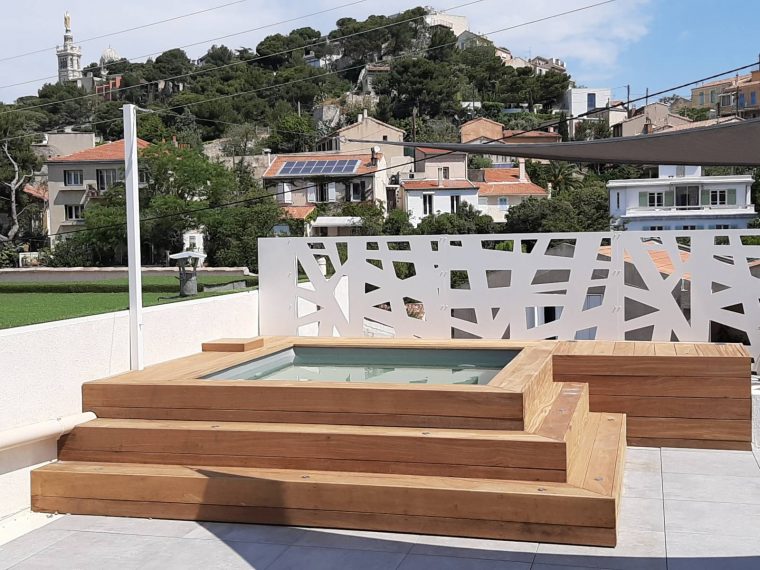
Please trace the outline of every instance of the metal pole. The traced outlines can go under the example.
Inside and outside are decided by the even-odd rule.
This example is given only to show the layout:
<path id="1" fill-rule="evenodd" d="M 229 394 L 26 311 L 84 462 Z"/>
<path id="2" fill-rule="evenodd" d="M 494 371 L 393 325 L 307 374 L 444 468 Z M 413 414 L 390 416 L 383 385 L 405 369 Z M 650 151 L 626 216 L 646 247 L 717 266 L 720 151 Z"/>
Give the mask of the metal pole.
<path id="1" fill-rule="evenodd" d="M 126 194 L 129 294 L 130 370 L 142 370 L 144 366 L 142 300 L 141 263 L 139 212 L 137 137 L 137 109 L 135 105 L 128 104 L 123 107 Z"/>

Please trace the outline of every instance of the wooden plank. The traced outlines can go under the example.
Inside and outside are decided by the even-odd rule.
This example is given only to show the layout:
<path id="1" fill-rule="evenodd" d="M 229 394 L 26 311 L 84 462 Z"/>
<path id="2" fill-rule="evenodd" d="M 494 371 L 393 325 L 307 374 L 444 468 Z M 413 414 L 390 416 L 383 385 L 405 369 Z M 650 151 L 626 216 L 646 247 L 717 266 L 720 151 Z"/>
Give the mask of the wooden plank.
<path id="1" fill-rule="evenodd" d="M 441 464 L 546 469 L 564 469 L 566 464 L 566 445 L 527 433 L 465 430 L 448 430 L 363 426 L 338 426 L 314 424 L 281 424 L 132 420 L 94 420 L 78 427 L 67 437 L 65 449 L 123 452 L 186 453 L 264 457 L 278 457 Z"/>
<path id="2" fill-rule="evenodd" d="M 644 376 L 607 375 L 592 376 L 581 374 L 555 374 L 553 379 L 557 382 L 584 382 L 588 383 L 591 395 L 632 396 L 677 397 L 728 398 L 748 399 L 751 395 L 751 382 L 750 377 L 723 377 L 719 375 L 712 377 L 693 377 L 677 375 L 671 376 L 664 375 Z"/>
<path id="3" fill-rule="evenodd" d="M 39 512 L 66 512 L 91 515 L 135 517 L 163 519 L 209 521 L 258 524 L 293 525 L 307 527 L 352 529 L 506 540 L 552 543 L 561 543 L 611 547 L 616 546 L 616 530 L 612 528 L 548 525 L 467 519 L 296 509 L 274 509 L 258 507 L 248 507 L 171 503 L 77 499 L 56 497 L 32 496 L 32 509 Z"/>
<path id="4" fill-rule="evenodd" d="M 657 342 L 653 343 L 656 356 L 677 356 L 677 352 L 674 343 L 669 343 Z"/>
<path id="5" fill-rule="evenodd" d="M 752 406 L 751 399 L 660 397 L 632 396 L 619 396 L 595 394 L 590 397 L 591 410 L 597 412 L 606 412 L 625 413 L 632 416 L 645 417 L 680 418 L 730 419 L 739 420 L 751 420 Z"/>
<path id="6" fill-rule="evenodd" d="M 343 384 L 319 385 L 312 383 L 242 382 L 194 381 L 184 382 L 174 381 L 155 384 L 116 384 L 88 383 L 83 386 L 83 405 L 85 410 L 104 407 L 241 409 L 265 411 L 298 411 L 302 412 L 412 414 L 461 417 L 464 412 L 470 417 L 513 419 L 522 420 L 522 394 L 514 394 L 495 388 L 469 386 L 470 390 L 442 385 L 433 388 L 419 385 Z"/>
<path id="7" fill-rule="evenodd" d="M 156 465 L 88 464 L 57 463 L 34 471 L 34 494 L 40 496 L 175 503 L 193 503 L 293 509 L 306 509 L 395 514 L 549 524 L 593 526 L 611 528 L 615 526 L 614 504 L 595 494 L 558 483 L 483 481 L 445 477 L 425 477 L 326 472 L 229 468 L 224 467 L 202 468 Z"/>
<path id="8" fill-rule="evenodd" d="M 658 376 L 671 375 L 701 377 L 749 377 L 751 361 L 749 357 L 707 356 L 699 358 L 679 356 L 636 355 L 631 357 L 594 355 L 588 356 L 554 355 L 554 374 L 566 375 L 641 376 Z"/>
<path id="9" fill-rule="evenodd" d="M 615 341 L 615 347 L 614 354 L 617 356 L 633 356 L 635 346 L 633 342 L 625 341 Z"/>
<path id="10" fill-rule="evenodd" d="M 308 423 L 342 425 L 415 427 L 427 428 L 523 431 L 523 420 L 517 420 L 494 418 L 480 418 L 402 414 L 353 413 L 347 412 L 334 413 L 318 412 L 295 412 L 272 410 L 239 410 L 180 408 L 127 408 L 98 406 L 91 409 L 99 418 L 131 419 L 186 420 L 238 422 L 291 423 Z"/>
<path id="11" fill-rule="evenodd" d="M 479 466 L 475 465 L 433 464 L 414 462 L 363 461 L 357 460 L 285 457 L 266 457 L 243 455 L 226 455 L 177 453 L 125 452 L 82 450 L 69 449 L 64 445 L 58 455 L 59 459 L 63 461 L 205 466 L 216 467 L 237 467 L 273 469 L 317 470 L 324 471 L 450 477 L 481 479 L 553 482 L 561 483 L 567 480 L 566 470 Z"/>
<path id="12" fill-rule="evenodd" d="M 710 449 L 752 451 L 752 443 L 747 441 L 700 440 L 688 439 L 641 438 L 628 436 L 627 441 L 628 445 L 642 447 L 662 447 L 685 448 Z"/>
<path id="13" fill-rule="evenodd" d="M 234 338 L 226 338 L 208 342 L 202 343 L 202 351 L 207 352 L 244 352 L 263 347 L 264 345 L 264 337 L 255 337 L 246 339 Z"/>
<path id="14" fill-rule="evenodd" d="M 675 343 L 676 353 L 680 356 L 700 356 L 699 352 L 698 352 L 694 343 Z"/>
<path id="15" fill-rule="evenodd" d="M 571 432 L 576 433 L 584 426 L 586 417 L 588 413 L 588 390 L 586 384 L 570 384 L 562 383 L 559 395 L 555 400 L 548 415 L 544 419 L 536 433 L 537 435 L 558 441 L 567 442 L 571 437 Z"/>
<path id="16" fill-rule="evenodd" d="M 590 460 L 594 442 L 596 438 L 600 422 L 601 414 L 595 413 L 589 413 L 583 430 L 581 439 L 575 449 L 570 455 L 570 460 L 567 472 L 567 482 L 572 485 L 578 487 L 582 487 Z"/>
<path id="17" fill-rule="evenodd" d="M 603 341 L 595 341 L 593 347 L 592 354 L 597 355 L 602 355 L 611 356 L 615 354 L 615 342 L 611 341 Z"/>
<path id="18" fill-rule="evenodd" d="M 584 479 L 583 488 L 597 493 L 604 496 L 615 497 L 617 478 L 621 476 L 622 464 L 618 461 L 618 457 L 621 452 L 621 440 L 625 440 L 626 419 L 624 415 L 603 413 L 600 418 L 599 428 L 594 443 L 588 468 Z"/>
<path id="19" fill-rule="evenodd" d="M 654 356 L 656 355 L 654 343 L 646 341 L 634 341 L 634 356 L 638 357 L 643 356 Z"/>
<path id="20" fill-rule="evenodd" d="M 636 438 L 683 439 L 708 440 L 741 441 L 751 442 L 752 434 L 752 427 L 751 422 L 744 420 L 687 419 L 683 418 L 656 418 L 627 416 L 627 429 L 629 437 Z"/>

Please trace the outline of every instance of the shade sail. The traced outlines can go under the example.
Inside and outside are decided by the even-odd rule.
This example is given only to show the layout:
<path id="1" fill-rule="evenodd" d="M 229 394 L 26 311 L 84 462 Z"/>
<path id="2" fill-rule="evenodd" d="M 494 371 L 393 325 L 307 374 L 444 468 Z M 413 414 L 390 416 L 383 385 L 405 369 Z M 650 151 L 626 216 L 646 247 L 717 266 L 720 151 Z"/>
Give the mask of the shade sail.
<path id="1" fill-rule="evenodd" d="M 435 149 L 476 154 L 496 155 L 587 163 L 692 165 L 737 166 L 760 166 L 760 118 L 741 122 L 655 134 L 577 142 L 553 143 L 510 144 L 508 139 L 498 142 L 484 144 L 478 143 L 420 143 L 377 141 L 355 141 L 365 143 Z"/>

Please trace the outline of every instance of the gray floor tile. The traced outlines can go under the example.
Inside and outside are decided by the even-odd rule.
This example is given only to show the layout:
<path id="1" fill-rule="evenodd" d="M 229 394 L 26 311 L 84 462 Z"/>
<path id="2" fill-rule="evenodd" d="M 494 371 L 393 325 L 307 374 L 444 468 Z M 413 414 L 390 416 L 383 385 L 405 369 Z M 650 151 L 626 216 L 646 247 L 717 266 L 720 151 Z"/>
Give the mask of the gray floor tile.
<path id="1" fill-rule="evenodd" d="M 0 546 L 0 570 L 5 570 L 31 556 L 33 556 L 59 541 L 69 537 L 72 533 L 71 531 L 55 529 L 50 529 L 47 527 L 43 527 L 20 537 L 10 542 Z"/>
<path id="2" fill-rule="evenodd" d="M 614 548 L 590 547 L 568 545 L 540 544 L 535 560 L 535 564 L 548 564 L 620 570 L 666 570 L 665 533 L 628 530 L 618 532 L 618 545 Z"/>
<path id="3" fill-rule="evenodd" d="M 760 468 L 751 452 L 747 452 L 712 450 L 696 450 L 662 449 L 662 468 L 664 473 L 674 473 L 712 475 L 719 475 L 760 478 Z"/>
<path id="4" fill-rule="evenodd" d="M 144 567 L 147 570 L 186 570 L 195 568 L 202 569 L 265 569 L 289 548 L 287 545 L 268 544 L 245 542 L 226 542 L 195 539 L 181 539 L 171 538 L 164 540 L 164 548 L 155 558 L 147 562 Z"/>
<path id="5" fill-rule="evenodd" d="M 431 556 L 411 554 L 406 557 L 398 568 L 398 570 L 531 570 L 531 563 L 498 560 L 490 560 L 443 556 Z"/>
<path id="6" fill-rule="evenodd" d="M 725 503 L 760 504 L 760 477 L 742 477 L 707 475 L 694 475 L 679 473 L 663 473 L 663 480 L 664 498 L 676 500 L 709 501 Z"/>
<path id="7" fill-rule="evenodd" d="M 266 569 L 269 570 L 341 570 L 345 569 L 370 570 L 396 570 L 405 555 L 401 553 L 379 552 L 375 551 L 295 546 L 291 546 Z"/>
<path id="8" fill-rule="evenodd" d="M 667 545 L 669 570 L 757 570 L 760 566 L 760 541 L 747 540 L 746 538 L 729 537 L 721 535 L 694 534 L 671 532 L 668 536 Z"/>
<path id="9" fill-rule="evenodd" d="M 539 543 L 462 538 L 457 537 L 421 536 L 418 543 L 412 547 L 410 554 L 421 555 L 456 557 L 523 562 L 532 563 Z"/>
<path id="10" fill-rule="evenodd" d="M 662 497 L 662 479 L 660 471 L 639 471 L 626 469 L 624 472 L 623 495 L 627 497 L 661 499 Z"/>
<path id="11" fill-rule="evenodd" d="M 318 529 L 304 529 L 303 534 L 296 543 L 299 546 L 305 546 L 352 549 L 404 553 L 408 553 L 417 539 L 417 535 L 410 535 L 365 531 Z"/>
<path id="12" fill-rule="evenodd" d="M 294 544 L 304 535 L 306 531 L 297 527 L 226 523 L 205 522 L 199 524 L 197 528 L 184 535 L 183 538 L 213 540 L 218 539 L 228 542 L 242 542 L 265 543 L 288 545 Z"/>
<path id="13" fill-rule="evenodd" d="M 659 448 L 646 448 L 628 447 L 626 451 L 626 470 L 657 472 L 661 471 L 661 457 Z"/>
<path id="14" fill-rule="evenodd" d="M 745 505 L 734 503 L 700 502 L 695 501 L 665 500 L 665 518 L 666 532 L 701 533 L 760 539 L 760 505 Z"/>
<path id="15" fill-rule="evenodd" d="M 200 523 L 192 521 L 115 517 L 75 515 L 67 515 L 49 524 L 51 528 L 82 531 L 91 531 L 109 533 L 130 534 L 150 536 L 181 537 L 200 527 Z"/>
<path id="16" fill-rule="evenodd" d="M 155 537 L 110 533 L 80 532 L 72 531 L 70 535 L 58 541 L 49 547 L 13 567 L 13 570 L 21 570 L 62 568 L 82 570 L 100 570 L 106 568 L 117 568 L 121 570 L 142 569 L 158 556 L 162 551 L 166 537 Z"/>
<path id="17" fill-rule="evenodd" d="M 575 566 L 562 565 L 548 564 L 534 564 L 531 568 L 531 570 L 589 570 L 589 567 Z M 611 570 L 613 569 L 601 568 L 597 567 L 593 570 Z"/>
<path id="18" fill-rule="evenodd" d="M 661 499 L 649 499 L 629 497 L 625 496 L 622 500 L 618 524 L 618 528 L 624 532 L 627 530 L 635 530 L 659 532 L 664 532 L 664 521 L 663 504 Z"/>

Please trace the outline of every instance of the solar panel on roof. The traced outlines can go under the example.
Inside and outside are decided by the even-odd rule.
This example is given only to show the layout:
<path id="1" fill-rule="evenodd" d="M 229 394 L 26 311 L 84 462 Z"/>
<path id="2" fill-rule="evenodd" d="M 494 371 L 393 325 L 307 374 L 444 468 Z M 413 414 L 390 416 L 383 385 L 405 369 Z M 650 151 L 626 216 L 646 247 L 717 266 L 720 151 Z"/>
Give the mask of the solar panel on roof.
<path id="1" fill-rule="evenodd" d="M 311 160 L 307 161 L 286 161 L 279 171 L 278 175 L 317 175 L 340 174 L 350 174 L 356 172 L 361 161 L 359 160 Z"/>

